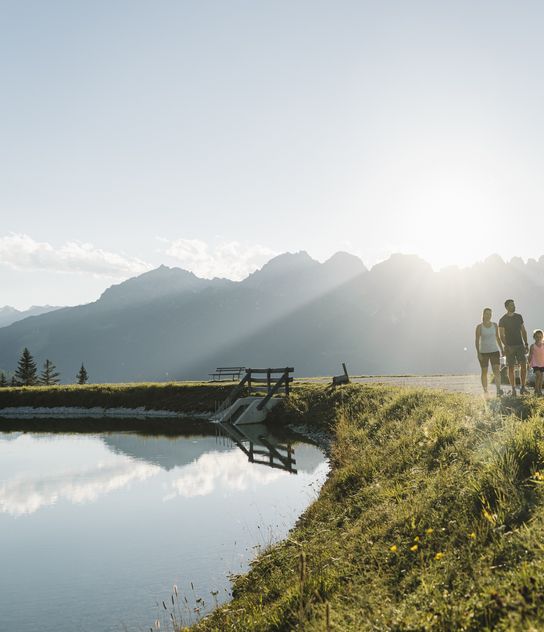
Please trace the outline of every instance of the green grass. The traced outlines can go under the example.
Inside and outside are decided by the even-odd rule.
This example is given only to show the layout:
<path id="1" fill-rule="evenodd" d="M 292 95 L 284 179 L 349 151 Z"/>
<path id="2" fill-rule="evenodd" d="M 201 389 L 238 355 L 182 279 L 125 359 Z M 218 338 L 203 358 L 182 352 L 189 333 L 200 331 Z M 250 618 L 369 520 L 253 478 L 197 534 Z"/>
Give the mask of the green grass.
<path id="1" fill-rule="evenodd" d="M 265 550 L 254 562 L 248 574 L 234 578 L 233 599 L 196 625 L 195 631 L 351 630 L 356 631 L 544 630 L 544 405 L 535 398 L 492 400 L 489 404 L 467 395 L 380 385 L 352 385 L 336 389 L 317 384 L 297 384 L 283 411 L 274 410 L 273 423 L 304 423 L 332 433 L 331 473 L 319 496 L 298 521 L 286 540 Z M 188 383 L 72 386 L 0 389 L 0 405 L 140 407 L 204 412 L 223 399 L 231 385 Z"/>
<path id="2" fill-rule="evenodd" d="M 490 406 L 470 396 L 419 389 L 405 389 L 375 385 L 353 385 L 334 390 L 308 385 L 296 388 L 286 410 L 289 421 L 314 423 L 336 435 L 331 456 L 332 471 L 316 502 L 308 508 L 286 540 L 268 549 L 255 560 L 248 574 L 234 578 L 233 600 L 196 625 L 196 631 L 363 630 L 540 630 L 544 628 L 544 407 L 537 400 L 525 400 L 518 412 L 523 412 L 523 420 L 496 401 Z"/>
<path id="3" fill-rule="evenodd" d="M 90 408 L 94 407 L 117 408 L 139 408 L 169 410 L 181 412 L 207 412 L 214 410 L 215 404 L 224 400 L 233 383 L 185 382 L 177 383 L 168 383 L 95 384 L 89 385 L 70 385 L 0 388 L 0 408 L 17 406 L 48 407 L 68 406 Z"/>

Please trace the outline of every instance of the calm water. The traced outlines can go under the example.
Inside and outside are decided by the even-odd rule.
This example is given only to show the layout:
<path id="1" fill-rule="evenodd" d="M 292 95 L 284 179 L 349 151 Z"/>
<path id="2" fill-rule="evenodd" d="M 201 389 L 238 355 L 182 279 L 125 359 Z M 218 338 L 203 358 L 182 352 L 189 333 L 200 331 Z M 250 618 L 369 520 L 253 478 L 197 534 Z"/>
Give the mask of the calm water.
<path id="1" fill-rule="evenodd" d="M 54 632 L 148 630 L 159 616 L 164 630 L 167 616 L 161 602 L 170 600 L 174 583 L 180 594 L 180 612 L 186 623 L 194 607 L 204 604 L 203 613 L 229 598 L 228 573 L 243 572 L 260 547 L 285 536 L 297 517 L 315 497 L 329 470 L 322 452 L 312 445 L 293 442 L 295 466 L 273 459 L 275 468 L 249 462 L 246 454 L 229 439 L 213 436 L 145 436 L 131 433 L 77 434 L 40 434 L 0 433 L 0 630 L 23 632 Z M 244 441 L 242 447 L 265 452 L 282 442 L 268 435 L 265 446 L 259 444 L 259 428 L 252 428 L 254 444 Z M 297 474 L 286 472 L 281 467 L 297 468 Z M 270 463 L 269 454 L 254 456 Z"/>

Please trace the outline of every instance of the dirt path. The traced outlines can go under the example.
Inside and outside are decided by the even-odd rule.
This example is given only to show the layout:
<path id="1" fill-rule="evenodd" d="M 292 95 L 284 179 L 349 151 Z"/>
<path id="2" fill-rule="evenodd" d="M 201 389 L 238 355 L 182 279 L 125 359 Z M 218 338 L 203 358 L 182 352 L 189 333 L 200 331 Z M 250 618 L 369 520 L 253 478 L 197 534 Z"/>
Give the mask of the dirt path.
<path id="1" fill-rule="evenodd" d="M 454 375 L 388 376 L 371 376 L 351 377 L 351 382 L 362 383 L 382 383 L 391 385 L 424 387 L 441 389 L 451 391 L 468 393 L 478 395 L 482 394 L 482 389 L 479 375 L 473 374 L 474 375 Z M 325 377 L 321 378 L 311 378 L 306 381 L 331 382 L 331 377 Z M 490 393 L 494 392 L 493 386 L 490 385 Z"/>

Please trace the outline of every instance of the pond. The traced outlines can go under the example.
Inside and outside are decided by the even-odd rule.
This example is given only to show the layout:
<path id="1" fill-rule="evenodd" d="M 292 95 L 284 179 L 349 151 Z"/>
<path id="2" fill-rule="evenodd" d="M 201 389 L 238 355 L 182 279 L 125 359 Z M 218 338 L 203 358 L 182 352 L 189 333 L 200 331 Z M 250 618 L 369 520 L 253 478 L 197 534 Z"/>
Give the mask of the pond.
<path id="1" fill-rule="evenodd" d="M 0 605 L 1 629 L 22 632 L 53 632 L 149 630 L 159 618 L 162 629 L 169 629 L 170 612 L 185 625 L 230 598 L 228 574 L 244 572 L 259 549 L 283 538 L 318 492 L 329 468 L 321 449 L 299 438 L 272 435 L 262 426 L 245 427 L 244 436 L 223 436 L 205 426 L 197 434 L 169 436 L 145 435 L 127 432 L 82 434 L 0 432 Z"/>

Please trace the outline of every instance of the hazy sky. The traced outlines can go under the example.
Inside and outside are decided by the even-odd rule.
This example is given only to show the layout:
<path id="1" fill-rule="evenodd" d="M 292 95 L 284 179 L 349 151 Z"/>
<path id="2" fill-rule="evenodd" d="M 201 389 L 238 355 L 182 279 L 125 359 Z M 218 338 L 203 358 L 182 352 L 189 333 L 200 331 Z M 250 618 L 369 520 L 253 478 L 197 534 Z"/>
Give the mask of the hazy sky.
<path id="1" fill-rule="evenodd" d="M 0 0 L 0 305 L 72 304 L 94 300 L 105 287 L 158 265 L 179 265 L 204 276 L 242 277 L 278 252 L 305 250 L 321 261 L 340 249 L 357 254 L 369 266 L 395 252 L 418 253 L 436 267 L 454 263 L 464 266 L 496 252 L 504 256 L 538 257 L 544 253 L 540 224 L 544 214 L 544 40 L 542 36 L 543 2 L 459 1 L 275 1 Z"/>

